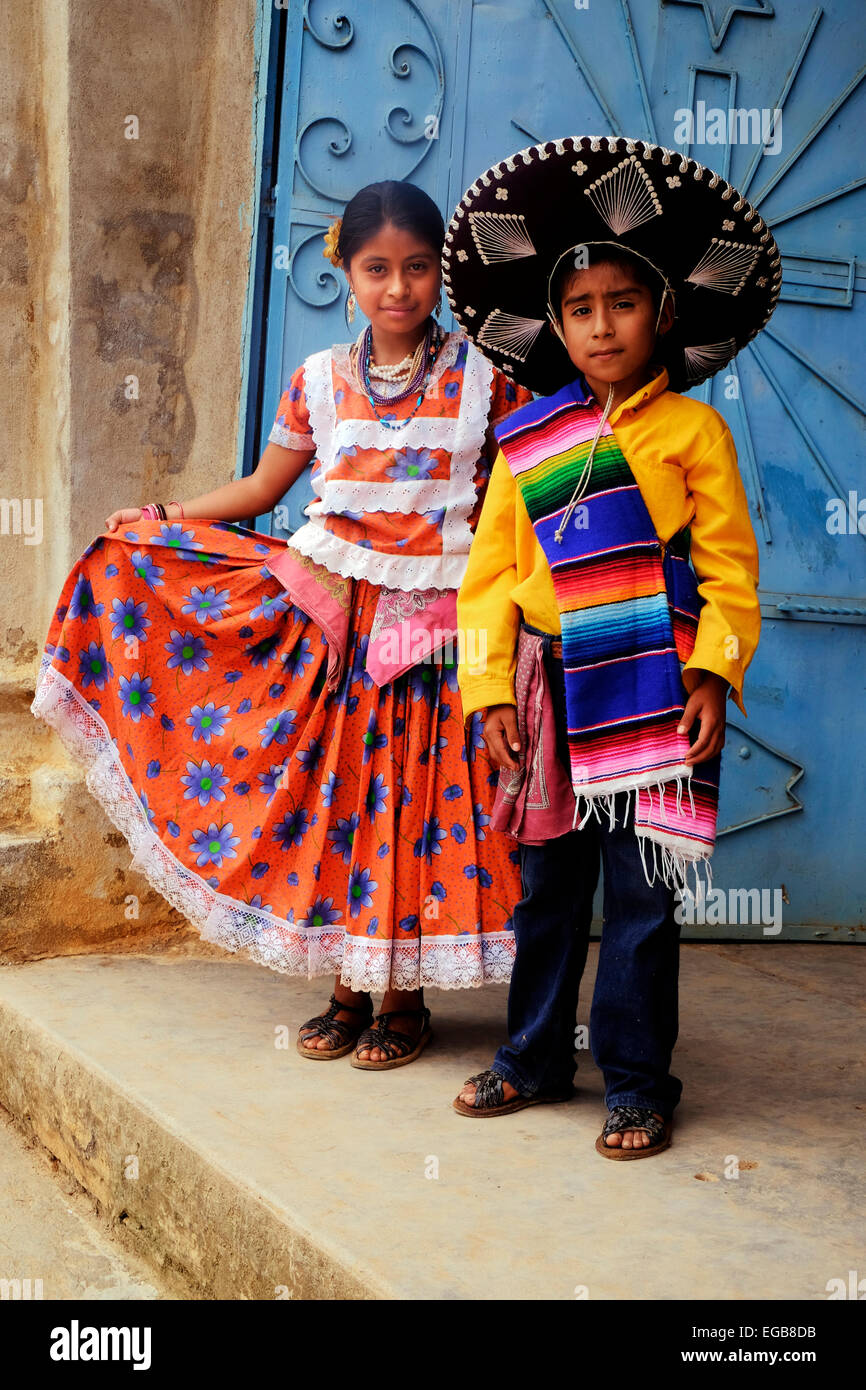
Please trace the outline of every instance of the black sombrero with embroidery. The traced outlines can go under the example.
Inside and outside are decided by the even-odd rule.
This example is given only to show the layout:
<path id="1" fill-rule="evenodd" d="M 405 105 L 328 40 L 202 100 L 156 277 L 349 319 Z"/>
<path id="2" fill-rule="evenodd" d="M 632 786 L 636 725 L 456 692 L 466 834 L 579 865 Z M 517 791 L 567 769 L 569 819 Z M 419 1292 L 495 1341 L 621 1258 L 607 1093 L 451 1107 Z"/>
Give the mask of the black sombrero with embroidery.
<path id="1" fill-rule="evenodd" d="M 462 197 L 447 230 L 443 255 L 443 280 L 456 319 L 471 340 L 506 375 L 538 393 L 551 394 L 576 376 L 565 348 L 549 327 L 549 282 L 555 266 L 567 252 L 583 244 L 614 242 L 649 262 L 668 283 L 677 309 L 674 325 L 659 341 L 659 358 L 668 369 L 672 389 L 685 391 L 718 371 L 765 326 L 776 306 L 783 274 L 776 241 L 754 208 L 721 176 L 680 153 L 636 139 L 574 136 L 527 147 L 483 172 Z"/>

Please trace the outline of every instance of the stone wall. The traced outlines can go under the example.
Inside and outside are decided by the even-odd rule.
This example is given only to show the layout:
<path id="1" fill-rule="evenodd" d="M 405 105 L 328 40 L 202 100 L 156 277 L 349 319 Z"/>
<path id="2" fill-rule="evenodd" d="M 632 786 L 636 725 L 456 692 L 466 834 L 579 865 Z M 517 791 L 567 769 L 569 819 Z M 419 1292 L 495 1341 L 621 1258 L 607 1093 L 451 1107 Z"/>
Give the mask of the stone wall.
<path id="1" fill-rule="evenodd" d="M 0 9 L 0 136 L 4 150 L 0 169 L 0 335 L 4 389 L 0 554 L 0 961 L 93 950 L 175 946 L 210 953 L 190 926 L 129 867 L 130 852 L 49 730 L 29 713 L 40 655 L 58 594 L 69 571 L 116 507 L 204 492 L 233 478 L 242 413 L 243 318 L 257 207 L 255 168 L 256 0 L 143 0 L 124 6 L 105 0 L 12 0 Z"/>

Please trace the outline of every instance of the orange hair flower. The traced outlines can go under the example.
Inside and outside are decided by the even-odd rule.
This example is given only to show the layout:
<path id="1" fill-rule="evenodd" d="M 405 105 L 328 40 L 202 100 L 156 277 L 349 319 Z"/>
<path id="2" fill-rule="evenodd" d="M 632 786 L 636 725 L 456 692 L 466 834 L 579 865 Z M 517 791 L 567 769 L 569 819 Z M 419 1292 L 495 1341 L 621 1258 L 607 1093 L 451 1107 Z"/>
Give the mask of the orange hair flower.
<path id="1" fill-rule="evenodd" d="M 322 254 L 336 267 L 340 267 L 342 262 L 337 249 L 342 222 L 341 217 L 332 224 L 324 235 L 325 248 Z"/>

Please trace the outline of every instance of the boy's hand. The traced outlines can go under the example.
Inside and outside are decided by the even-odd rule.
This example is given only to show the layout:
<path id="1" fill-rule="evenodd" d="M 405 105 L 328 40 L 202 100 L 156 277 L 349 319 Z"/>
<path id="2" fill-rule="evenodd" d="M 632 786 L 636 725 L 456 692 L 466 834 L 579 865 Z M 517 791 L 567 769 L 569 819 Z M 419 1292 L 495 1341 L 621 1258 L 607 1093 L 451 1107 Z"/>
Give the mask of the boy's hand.
<path id="1" fill-rule="evenodd" d="M 704 671 L 702 681 L 689 698 L 685 706 L 683 717 L 677 729 L 677 733 L 689 733 L 696 719 L 700 720 L 700 732 L 685 758 L 687 765 L 710 759 L 720 752 L 725 742 L 726 706 L 726 696 L 729 683 L 722 677 L 714 673 Z"/>
<path id="2" fill-rule="evenodd" d="M 482 732 L 489 754 L 493 762 L 502 768 L 517 770 L 520 764 L 517 755 L 520 750 L 516 706 L 508 704 L 500 704 L 489 708 Z"/>

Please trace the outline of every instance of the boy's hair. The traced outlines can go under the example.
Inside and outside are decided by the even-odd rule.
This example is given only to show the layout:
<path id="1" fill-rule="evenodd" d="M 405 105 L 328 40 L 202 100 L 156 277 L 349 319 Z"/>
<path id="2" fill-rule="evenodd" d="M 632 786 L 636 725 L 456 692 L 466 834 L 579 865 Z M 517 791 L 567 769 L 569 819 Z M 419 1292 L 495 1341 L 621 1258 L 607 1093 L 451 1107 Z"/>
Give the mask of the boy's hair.
<path id="1" fill-rule="evenodd" d="M 551 305 L 555 307 L 558 316 L 561 320 L 562 302 L 573 280 L 583 269 L 605 264 L 616 265 L 634 276 L 635 280 L 649 289 L 655 311 L 660 308 L 664 286 L 662 278 L 647 261 L 623 248 L 607 244 L 591 244 L 581 248 L 588 265 L 575 268 L 573 256 L 564 256 L 554 276 L 551 286 Z"/>
<path id="2" fill-rule="evenodd" d="M 387 180 L 364 186 L 347 204 L 342 217 L 337 250 L 344 266 L 348 266 L 353 257 L 388 223 L 413 233 L 421 240 L 429 244 L 438 257 L 442 254 L 445 232 L 443 218 L 438 208 L 429 195 L 417 186 L 400 181 Z"/>

